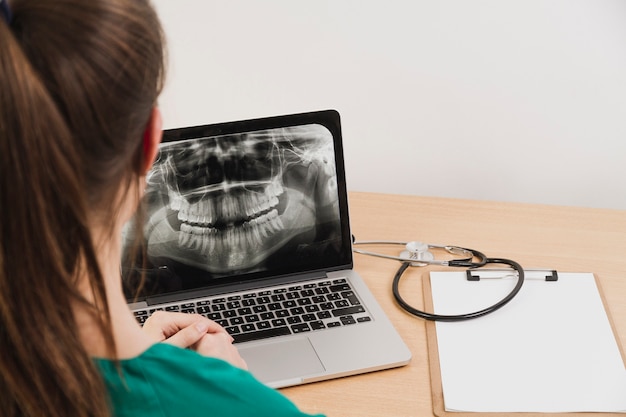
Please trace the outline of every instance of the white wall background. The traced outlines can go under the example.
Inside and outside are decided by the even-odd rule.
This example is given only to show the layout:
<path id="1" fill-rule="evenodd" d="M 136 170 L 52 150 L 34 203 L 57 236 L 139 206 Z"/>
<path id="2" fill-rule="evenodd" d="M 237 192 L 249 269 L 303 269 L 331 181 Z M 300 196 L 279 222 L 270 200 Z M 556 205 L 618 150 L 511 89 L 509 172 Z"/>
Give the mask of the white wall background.
<path id="1" fill-rule="evenodd" d="M 403 0 L 154 0 L 168 37 L 170 64 L 167 85 L 160 102 L 168 128 L 332 108 L 342 114 L 348 188 L 352 190 L 626 209 L 626 1 L 620 0 Z"/>

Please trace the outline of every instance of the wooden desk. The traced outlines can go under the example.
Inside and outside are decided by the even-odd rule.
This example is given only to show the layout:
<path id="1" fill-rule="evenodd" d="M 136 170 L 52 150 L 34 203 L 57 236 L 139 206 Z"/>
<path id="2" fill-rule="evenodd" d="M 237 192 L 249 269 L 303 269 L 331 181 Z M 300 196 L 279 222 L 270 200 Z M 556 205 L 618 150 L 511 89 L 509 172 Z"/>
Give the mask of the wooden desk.
<path id="1" fill-rule="evenodd" d="M 349 196 L 352 231 L 358 240 L 391 240 L 406 241 L 417 240 L 440 244 L 453 244 L 477 249 L 492 257 L 513 258 L 527 268 L 537 267 L 576 272 L 594 272 L 598 278 L 620 343 L 626 347 L 626 211 L 476 201 L 352 192 Z M 400 263 L 355 254 L 355 268 L 362 276 L 411 350 L 413 361 L 405 367 L 284 389 L 281 391 L 305 411 L 325 413 L 328 417 L 403 416 L 433 416 L 424 321 L 407 314 L 396 305 L 391 292 L 391 280 Z M 415 306 L 423 306 L 421 276 L 432 269 L 411 268 L 405 275 L 401 288 L 404 297 Z M 400 249 L 394 249 L 390 253 L 396 255 Z"/>

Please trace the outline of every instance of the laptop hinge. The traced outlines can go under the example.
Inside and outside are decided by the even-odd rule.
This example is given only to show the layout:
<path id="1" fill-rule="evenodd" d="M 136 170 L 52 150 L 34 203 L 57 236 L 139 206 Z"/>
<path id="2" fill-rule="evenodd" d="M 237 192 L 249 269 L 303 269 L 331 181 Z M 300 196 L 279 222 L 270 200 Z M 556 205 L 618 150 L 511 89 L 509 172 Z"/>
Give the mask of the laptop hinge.
<path id="1" fill-rule="evenodd" d="M 177 302 L 194 298 L 198 298 L 207 297 L 267 287 L 317 279 L 327 278 L 327 274 L 324 272 L 309 273 L 296 275 L 288 275 L 263 279 L 258 279 L 236 283 L 231 283 L 223 285 L 219 285 L 208 288 L 157 296 L 148 297 L 145 303 L 148 305 L 153 305 Z"/>

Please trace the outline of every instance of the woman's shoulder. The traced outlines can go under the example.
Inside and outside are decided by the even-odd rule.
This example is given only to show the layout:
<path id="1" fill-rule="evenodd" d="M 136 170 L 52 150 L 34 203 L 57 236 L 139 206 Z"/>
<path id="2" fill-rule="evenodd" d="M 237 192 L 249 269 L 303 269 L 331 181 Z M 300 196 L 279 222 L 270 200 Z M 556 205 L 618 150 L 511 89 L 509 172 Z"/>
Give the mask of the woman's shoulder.
<path id="1" fill-rule="evenodd" d="M 196 415 L 233 416 L 255 415 L 262 416 L 305 416 L 286 397 L 256 380 L 248 371 L 235 367 L 220 359 L 205 357 L 187 349 L 183 349 L 163 343 L 157 343 L 137 357 L 120 361 L 119 365 L 110 360 L 96 359 L 97 364 L 103 374 L 117 417 L 150 415 L 167 416 L 192 416 Z M 154 413 L 148 415 L 148 408 Z"/>

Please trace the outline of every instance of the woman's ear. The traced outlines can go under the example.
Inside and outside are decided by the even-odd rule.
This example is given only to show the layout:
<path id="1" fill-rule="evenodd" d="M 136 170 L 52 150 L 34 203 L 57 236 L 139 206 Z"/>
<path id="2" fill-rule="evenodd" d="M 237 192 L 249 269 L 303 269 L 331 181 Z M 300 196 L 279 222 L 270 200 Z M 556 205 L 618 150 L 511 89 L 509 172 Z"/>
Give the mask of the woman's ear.
<path id="1" fill-rule="evenodd" d="M 143 138 L 143 153 L 142 157 L 141 174 L 146 175 L 156 158 L 158 153 L 158 147 L 162 138 L 162 116 L 160 111 L 156 106 L 152 110 L 151 115 L 145 130 Z"/>

